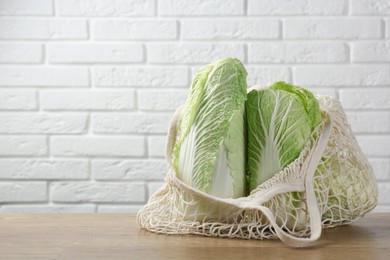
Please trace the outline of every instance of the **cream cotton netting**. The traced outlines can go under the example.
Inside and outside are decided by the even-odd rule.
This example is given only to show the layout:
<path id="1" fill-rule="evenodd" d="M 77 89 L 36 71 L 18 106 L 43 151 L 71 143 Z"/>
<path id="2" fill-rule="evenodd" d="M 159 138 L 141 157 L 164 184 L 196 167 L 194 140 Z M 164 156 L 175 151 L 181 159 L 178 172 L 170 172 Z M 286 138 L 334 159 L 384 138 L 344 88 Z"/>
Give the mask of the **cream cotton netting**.
<path id="1" fill-rule="evenodd" d="M 173 147 L 181 114 L 181 107 L 177 110 L 173 117 L 168 137 L 166 156 L 169 167 L 164 186 L 154 193 L 147 203 L 138 213 L 137 219 L 142 228 L 158 233 L 173 234 L 194 234 L 208 236 L 249 239 L 273 239 L 278 238 L 290 246 L 301 247 L 312 245 L 320 236 L 322 229 L 350 223 L 372 210 L 377 205 L 377 183 L 371 167 L 356 141 L 341 105 L 337 100 L 326 96 L 317 96 L 323 117 L 322 121 L 313 132 L 305 147 L 298 158 L 272 178 L 258 186 L 249 196 L 236 199 L 223 199 L 208 195 L 192 188 L 179 180 L 171 164 Z"/>

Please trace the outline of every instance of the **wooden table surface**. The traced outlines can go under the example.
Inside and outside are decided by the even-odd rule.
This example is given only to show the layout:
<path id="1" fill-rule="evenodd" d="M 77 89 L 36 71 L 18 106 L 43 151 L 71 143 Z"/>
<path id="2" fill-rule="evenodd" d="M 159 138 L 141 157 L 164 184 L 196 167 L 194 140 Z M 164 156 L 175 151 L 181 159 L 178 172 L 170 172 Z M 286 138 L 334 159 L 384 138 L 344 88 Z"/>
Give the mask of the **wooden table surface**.
<path id="1" fill-rule="evenodd" d="M 324 230 L 318 246 L 311 248 L 296 249 L 288 247 L 278 240 L 250 240 L 213 238 L 188 235 L 184 236 L 156 234 L 140 229 L 136 222 L 134 214 L 0 214 L 0 259 L 124 259 L 208 259 L 212 260 L 217 259 L 260 259 L 264 256 L 268 259 L 280 258 L 287 259 L 390 259 L 390 214 L 375 214 L 369 215 L 351 225 Z"/>

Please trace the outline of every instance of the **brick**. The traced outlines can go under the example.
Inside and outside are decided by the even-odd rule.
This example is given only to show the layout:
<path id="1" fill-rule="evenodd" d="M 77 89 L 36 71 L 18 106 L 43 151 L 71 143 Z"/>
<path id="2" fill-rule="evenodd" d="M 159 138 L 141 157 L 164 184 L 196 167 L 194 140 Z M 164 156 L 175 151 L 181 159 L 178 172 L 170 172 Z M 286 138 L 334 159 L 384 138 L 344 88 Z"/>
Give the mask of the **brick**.
<path id="1" fill-rule="evenodd" d="M 167 137 L 163 136 L 152 136 L 148 138 L 148 146 L 149 156 L 154 157 L 159 157 L 163 158 L 165 156 L 165 152 L 166 148 Z"/>
<path id="2" fill-rule="evenodd" d="M 45 159 L 40 159 L 34 160 L 28 159 L 24 160 L 16 159 L 0 159 L 0 179 L 48 179 L 52 180 L 61 179 L 86 179 L 88 176 L 88 164 L 86 160 L 59 160 L 55 159 L 51 160 Z"/>
<path id="3" fill-rule="evenodd" d="M 282 81 L 291 82 L 291 78 L 290 71 L 288 68 L 284 67 L 262 67 L 246 66 L 247 72 L 248 72 L 247 83 L 249 87 L 254 86 L 252 85 L 259 84 L 265 86 L 271 85 L 273 83 L 277 81 Z"/>
<path id="4" fill-rule="evenodd" d="M 388 148 L 390 145 L 390 135 L 374 135 L 368 136 L 364 135 L 366 136 L 357 136 L 357 138 L 358 142 L 364 153 L 368 156 L 390 156 L 390 151 Z"/>
<path id="5" fill-rule="evenodd" d="M 164 40 L 171 39 L 176 39 L 177 35 L 177 22 L 174 20 L 140 20 L 98 20 L 93 23 L 92 29 L 92 33 L 93 39 L 104 40 L 143 40 L 160 39 Z"/>
<path id="6" fill-rule="evenodd" d="M 193 40 L 200 39 L 214 40 L 247 39 L 274 39 L 278 38 L 280 34 L 279 23 L 278 19 L 251 19 L 253 18 L 241 19 L 233 18 L 231 19 L 187 19 L 182 21 L 181 32 L 182 37 L 187 40 L 189 39 Z"/>
<path id="7" fill-rule="evenodd" d="M 149 16 L 154 15 L 155 5 L 155 0 L 57 0 L 57 8 L 59 15 L 64 16 L 111 16 L 115 17 L 128 16 Z"/>
<path id="8" fill-rule="evenodd" d="M 345 109 L 368 109 L 366 110 L 375 109 L 390 109 L 390 89 L 341 89 L 340 92 L 340 99 Z"/>
<path id="9" fill-rule="evenodd" d="M 151 182 L 153 183 L 148 183 L 148 198 L 149 198 L 158 190 L 162 187 L 163 187 L 164 183 L 165 182 Z"/>
<path id="10" fill-rule="evenodd" d="M 47 90 L 41 92 L 41 105 L 44 110 L 119 110 L 128 110 L 134 108 L 134 90 L 122 90 L 124 91 L 116 90 Z"/>
<path id="11" fill-rule="evenodd" d="M 213 60 L 221 59 L 227 57 L 235 57 L 241 60 L 245 60 L 244 45 L 242 44 L 218 43 L 152 43 L 147 45 L 148 61 L 152 63 L 171 63 L 173 64 L 199 63 L 203 64 L 208 63 Z"/>
<path id="12" fill-rule="evenodd" d="M 33 40 L 70 39 L 86 39 L 88 36 L 86 20 L 71 19 L 51 19 L 49 18 L 45 19 L 44 18 L 36 19 L 27 18 L 15 19 L 5 18 L 0 20 L 0 39 L 29 39 Z"/>
<path id="13" fill-rule="evenodd" d="M 45 182 L 0 182 L 0 202 L 34 202 L 47 201 L 47 188 Z"/>
<path id="14" fill-rule="evenodd" d="M 171 114 L 164 113 L 152 114 L 144 113 L 124 114 L 102 113 L 97 114 L 93 114 L 91 117 L 91 122 L 92 128 L 94 133 L 139 133 L 143 134 L 152 133 L 164 134 L 167 132 L 168 128 L 170 122 Z"/>
<path id="15" fill-rule="evenodd" d="M 180 106 L 184 104 L 187 96 L 187 90 L 138 90 L 138 101 L 139 109 L 143 110 L 160 111 L 174 111 Z"/>
<path id="16" fill-rule="evenodd" d="M 387 194 L 390 194 L 390 183 L 388 182 L 384 183 L 378 183 L 378 188 L 379 192 L 378 201 L 379 204 L 390 204 L 390 196 Z"/>
<path id="17" fill-rule="evenodd" d="M 251 15 L 293 15 L 341 15 L 346 14 L 348 3 L 346 0 L 330 0 L 326 1 L 318 0 L 297 0 L 293 1 L 285 0 L 248 0 L 248 14 Z"/>
<path id="18" fill-rule="evenodd" d="M 286 18 L 284 21 L 284 38 L 289 39 L 370 39 L 381 38 L 382 34 L 382 23 L 380 19 L 372 18 L 299 18 Z"/>
<path id="19" fill-rule="evenodd" d="M 381 159 L 377 158 L 377 159 L 370 158 L 370 160 L 369 160 L 372 166 L 377 179 L 378 180 L 390 180 L 390 160 L 388 159 Z"/>
<path id="20" fill-rule="evenodd" d="M 351 54 L 351 58 L 353 62 L 386 62 L 390 61 L 390 42 L 355 42 L 357 43 L 352 43 Z"/>
<path id="21" fill-rule="evenodd" d="M 151 87 L 184 86 L 188 86 L 188 72 L 187 68 L 181 67 L 171 67 L 167 66 L 159 67 L 116 67 L 97 67 L 92 69 L 93 82 L 96 86 L 101 87 L 121 86 L 124 87 L 144 87 L 153 86 Z"/>
<path id="22" fill-rule="evenodd" d="M 87 204 L 83 205 L 43 205 L 45 204 L 39 205 L 31 205 L 25 204 L 27 205 L 5 205 L 0 208 L 0 212 L 5 213 L 45 213 L 43 214 L 52 213 L 95 213 L 96 206 Z"/>
<path id="23" fill-rule="evenodd" d="M 329 63 L 339 63 L 348 61 L 348 50 L 346 45 L 342 43 L 318 42 L 310 43 L 312 42 L 264 42 L 260 43 L 252 43 L 248 44 L 248 59 L 249 63 Z"/>
<path id="24" fill-rule="evenodd" d="M 66 156 L 80 157 L 82 156 L 93 157 L 130 156 L 142 156 L 145 154 L 144 139 L 141 137 L 112 137 L 100 136 L 102 137 L 94 136 L 90 137 L 80 136 L 52 136 L 51 143 L 51 151 L 53 156 Z"/>
<path id="25" fill-rule="evenodd" d="M 0 133 L 11 133 L 15 134 L 26 133 L 45 133 L 49 134 L 66 133 L 85 133 L 87 130 L 87 114 L 74 115 L 76 114 L 45 114 L 41 113 L 37 114 L 26 113 L 22 113 L 0 113 L 0 122 L 3 122 L 0 125 Z"/>
<path id="26" fill-rule="evenodd" d="M 351 14 L 358 15 L 368 15 L 366 14 L 379 15 L 390 14 L 390 4 L 388 0 L 355 0 L 351 1 Z"/>
<path id="27" fill-rule="evenodd" d="M 9 66 L 5 67 L 0 67 L 0 86 L 16 86 L 49 87 L 55 86 L 62 87 L 83 87 L 89 85 L 89 71 L 85 68 L 80 68 L 58 67 L 55 68 L 51 67 L 38 67 L 16 66 Z"/>
<path id="28" fill-rule="evenodd" d="M 18 136 L 4 135 L 0 137 L 0 156 L 40 156 L 47 155 L 47 146 L 46 137 L 42 136 Z"/>
<path id="29" fill-rule="evenodd" d="M 111 183 L 107 182 L 103 183 L 77 182 L 62 182 L 60 183 L 52 183 L 50 189 L 51 193 L 51 197 L 54 202 L 111 202 L 145 202 L 145 185 L 142 183 Z"/>
<path id="30" fill-rule="evenodd" d="M 28 0 L 1 0 L 0 5 L 0 15 L 6 16 L 21 15 L 34 15 L 38 16 L 51 15 L 53 14 L 53 5 L 52 0 L 32 0 L 34 1 Z"/>
<path id="31" fill-rule="evenodd" d="M 110 206 L 112 205 L 98 205 L 98 213 L 136 213 L 144 206 L 140 205 L 129 205 L 131 206 L 123 205 L 116 205 Z"/>
<path id="32" fill-rule="evenodd" d="M 92 165 L 91 163 L 93 178 L 99 180 L 163 180 L 167 172 L 167 164 L 165 160 L 159 159 L 146 159 L 144 160 L 92 160 Z"/>
<path id="33" fill-rule="evenodd" d="M 0 63 L 38 63 L 42 62 L 43 54 L 42 49 L 43 49 L 41 44 L 31 43 L 25 44 L 27 43 L 6 43 L 2 42 L 4 43 L 0 43 Z"/>
<path id="34" fill-rule="evenodd" d="M 348 121 L 352 127 L 352 130 L 356 133 L 390 133 L 390 113 L 386 112 L 368 112 L 361 111 L 357 112 L 347 112 Z"/>
<path id="35" fill-rule="evenodd" d="M 331 86 L 374 86 L 390 84 L 390 66 L 384 66 L 375 65 L 365 66 L 358 66 L 350 65 L 346 66 L 340 65 L 334 65 L 330 66 L 299 66 L 294 69 L 295 74 L 294 78 L 297 84 L 306 85 Z"/>
<path id="36" fill-rule="evenodd" d="M 33 110 L 37 108 L 36 91 L 32 90 L 22 90 L 4 89 L 0 89 L 0 110 Z"/>
<path id="37" fill-rule="evenodd" d="M 64 44 L 49 44 L 47 48 L 48 58 L 49 62 L 54 63 L 114 63 L 137 62 L 143 61 L 143 48 L 141 44 L 128 44 L 130 43 L 122 44 L 118 43 L 114 44 L 100 43 L 80 43 Z"/>
<path id="38" fill-rule="evenodd" d="M 159 0 L 159 14 L 162 16 L 200 16 L 207 15 L 211 16 L 236 15 L 244 15 L 244 0 L 218 0 L 214 1 L 202 0 L 164 0 L 163 2 Z"/>

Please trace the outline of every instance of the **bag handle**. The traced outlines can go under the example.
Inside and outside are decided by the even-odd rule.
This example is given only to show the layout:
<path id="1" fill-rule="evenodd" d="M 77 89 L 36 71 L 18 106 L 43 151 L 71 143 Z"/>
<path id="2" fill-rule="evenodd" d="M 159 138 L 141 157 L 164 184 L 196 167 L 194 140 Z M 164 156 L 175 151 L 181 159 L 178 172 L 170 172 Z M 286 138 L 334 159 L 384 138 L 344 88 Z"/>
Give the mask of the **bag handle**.
<path id="1" fill-rule="evenodd" d="M 282 229 L 276 222 L 276 218 L 270 209 L 264 206 L 250 206 L 250 207 L 261 211 L 267 218 L 274 229 L 279 239 L 287 245 L 294 247 L 303 247 L 312 246 L 317 239 L 321 236 L 322 226 L 321 217 L 316 200 L 314 189 L 314 183 L 313 181 L 315 172 L 327 145 L 331 132 L 333 121 L 329 114 L 327 114 L 328 117 L 324 126 L 324 128 L 318 140 L 315 145 L 312 155 L 308 158 L 309 162 L 306 169 L 305 180 L 307 206 L 310 219 L 310 226 L 311 234 L 309 238 L 295 237 Z M 172 154 L 178 131 L 178 128 L 184 107 L 180 106 L 175 112 L 172 117 L 167 139 L 166 150 L 166 159 L 170 169 L 172 167 Z M 236 204 L 230 199 L 225 199 L 217 198 L 218 201 L 222 201 L 229 204 Z M 179 181 L 180 184 L 185 185 L 185 184 Z M 211 195 L 204 194 L 208 197 Z"/>
<path id="2" fill-rule="evenodd" d="M 316 199 L 314 189 L 314 175 L 323 154 L 326 148 L 330 136 L 333 123 L 332 117 L 328 117 L 323 130 L 314 148 L 313 154 L 309 159 L 308 165 L 306 169 L 305 180 L 307 206 L 310 219 L 310 227 L 311 233 L 309 238 L 301 238 L 292 236 L 277 225 L 275 216 L 269 208 L 262 206 L 257 206 L 258 209 L 267 217 L 279 238 L 282 241 L 287 245 L 294 247 L 303 247 L 312 246 L 317 239 L 321 236 L 322 228 L 321 216 Z"/>

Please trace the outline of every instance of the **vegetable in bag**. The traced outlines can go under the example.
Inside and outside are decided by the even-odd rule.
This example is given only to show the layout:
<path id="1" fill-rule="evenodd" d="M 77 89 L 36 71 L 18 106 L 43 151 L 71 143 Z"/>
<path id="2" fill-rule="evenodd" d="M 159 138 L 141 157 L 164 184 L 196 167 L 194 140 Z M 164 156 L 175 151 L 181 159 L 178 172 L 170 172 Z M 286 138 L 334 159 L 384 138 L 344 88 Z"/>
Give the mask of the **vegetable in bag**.
<path id="1" fill-rule="evenodd" d="M 322 118 L 318 102 L 311 92 L 303 88 L 291 85 L 284 82 L 276 82 L 271 87 L 250 91 L 246 105 L 246 110 L 248 126 L 248 145 L 247 149 L 248 153 L 247 174 L 250 191 L 269 179 L 284 168 L 298 157 L 315 127 L 321 122 Z"/>
<path id="2" fill-rule="evenodd" d="M 182 118 L 178 128 L 179 135 L 176 141 L 173 154 L 173 165 L 180 180 L 198 190 L 217 197 L 228 198 L 236 198 L 245 196 L 245 120 L 246 80 L 247 73 L 243 65 L 238 59 L 228 58 L 205 66 L 197 73 L 192 83 L 189 95 L 186 102 Z"/>

